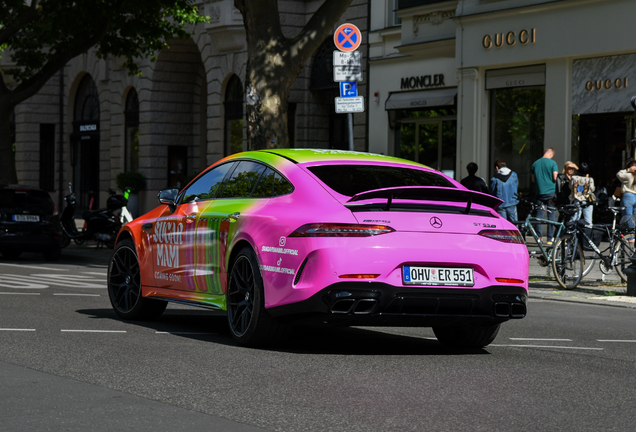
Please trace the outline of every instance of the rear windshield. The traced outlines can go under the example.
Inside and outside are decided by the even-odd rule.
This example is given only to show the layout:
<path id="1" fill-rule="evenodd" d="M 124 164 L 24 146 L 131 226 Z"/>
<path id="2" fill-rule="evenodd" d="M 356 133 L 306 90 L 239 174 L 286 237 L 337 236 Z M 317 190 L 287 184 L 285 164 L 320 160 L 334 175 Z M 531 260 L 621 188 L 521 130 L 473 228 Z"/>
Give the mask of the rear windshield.
<path id="1" fill-rule="evenodd" d="M 45 214 L 53 213 L 54 205 L 48 193 L 41 191 L 32 190 L 28 191 L 9 189 L 0 189 L 0 209 L 30 208 L 32 211 L 36 209 L 41 211 Z"/>
<path id="2" fill-rule="evenodd" d="M 330 188 L 336 192 L 346 196 L 352 196 L 361 192 L 378 189 L 409 186 L 422 186 L 455 187 L 450 181 L 441 175 L 433 172 L 414 169 L 388 166 L 368 165 L 326 165 L 307 168 Z"/>

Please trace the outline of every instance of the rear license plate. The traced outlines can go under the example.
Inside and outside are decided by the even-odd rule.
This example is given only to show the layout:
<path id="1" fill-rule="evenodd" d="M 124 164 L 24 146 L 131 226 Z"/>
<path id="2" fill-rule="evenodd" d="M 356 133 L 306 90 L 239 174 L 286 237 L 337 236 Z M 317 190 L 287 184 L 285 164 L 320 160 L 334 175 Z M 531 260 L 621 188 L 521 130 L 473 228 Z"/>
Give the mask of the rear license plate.
<path id="1" fill-rule="evenodd" d="M 38 222 L 41 220 L 40 219 L 39 215 L 13 215 L 13 220 L 19 222 Z"/>
<path id="2" fill-rule="evenodd" d="M 457 268 L 435 267 L 403 266 L 403 284 L 442 286 L 446 285 L 453 286 L 474 286 L 474 274 L 472 268 Z"/>

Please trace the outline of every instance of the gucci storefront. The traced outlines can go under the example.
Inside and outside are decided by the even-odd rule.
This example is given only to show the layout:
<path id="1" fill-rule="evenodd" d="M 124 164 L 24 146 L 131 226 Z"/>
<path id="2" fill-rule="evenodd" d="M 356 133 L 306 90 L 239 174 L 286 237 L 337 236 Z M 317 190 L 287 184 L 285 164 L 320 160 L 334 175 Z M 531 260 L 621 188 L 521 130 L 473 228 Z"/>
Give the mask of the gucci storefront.
<path id="1" fill-rule="evenodd" d="M 377 96 L 369 104 L 369 150 L 417 160 L 462 179 L 469 161 L 479 164 L 478 175 L 488 180 L 494 173 L 494 159 L 503 159 L 519 176 L 521 192 L 531 192 L 531 166 L 547 146 L 555 149 L 555 160 L 561 169 L 565 161 L 587 162 L 598 187 L 608 186 L 627 158 L 636 154 L 630 142 L 635 135 L 636 124 L 630 100 L 636 93 L 636 43 L 629 17 L 636 15 L 636 2 L 625 0 L 539 0 L 519 2 L 480 2 L 458 1 L 423 2 L 418 6 L 397 10 L 400 27 L 378 28 L 370 33 L 370 95 Z M 430 143 L 436 133 L 438 146 L 435 156 Z M 381 27 L 382 23 L 374 18 L 372 6 L 372 22 Z"/>

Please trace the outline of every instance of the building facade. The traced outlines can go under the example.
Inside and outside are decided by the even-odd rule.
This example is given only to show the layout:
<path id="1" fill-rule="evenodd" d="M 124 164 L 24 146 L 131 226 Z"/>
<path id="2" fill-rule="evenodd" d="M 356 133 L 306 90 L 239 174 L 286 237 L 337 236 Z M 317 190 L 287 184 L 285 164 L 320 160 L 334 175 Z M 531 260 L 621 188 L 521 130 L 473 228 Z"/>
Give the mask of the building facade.
<path id="1" fill-rule="evenodd" d="M 474 161 L 481 167 L 477 174 L 487 179 L 494 175 L 494 161 L 501 158 L 519 175 L 521 192 L 531 192 L 531 163 L 542 156 L 544 147 L 554 147 L 560 168 L 568 160 L 588 163 L 598 187 L 609 186 L 626 159 L 635 155 L 632 141 L 636 123 L 630 99 L 636 92 L 636 39 L 630 33 L 629 17 L 636 13 L 636 3 L 628 0 L 371 0 L 369 63 L 369 150 L 414 159 L 447 173 L 459 180 L 466 175 L 465 166 Z"/>
<path id="2" fill-rule="evenodd" d="M 47 189 L 59 204 L 71 181 L 82 208 L 104 206 L 109 188 L 116 188 L 116 175 L 122 172 L 139 172 L 147 178 L 147 189 L 140 193 L 140 213 L 155 207 L 157 191 L 169 187 L 179 187 L 210 164 L 232 153 L 247 150 L 244 91 L 247 57 L 245 31 L 241 14 L 233 5 L 233 0 L 205 0 L 198 5 L 211 22 L 194 27 L 191 39 L 169 41 L 170 47 L 159 52 L 155 63 L 145 58 L 138 61 L 142 76 L 129 76 L 122 59 L 112 58 L 101 60 L 91 51 L 74 59 L 36 95 L 15 107 L 12 126 L 15 130 L 16 165 L 19 183 Z M 333 37 L 330 36 L 298 76 L 289 96 L 289 126 L 290 141 L 294 147 L 348 148 L 346 115 L 334 113 L 334 97 L 338 95 L 338 84 L 333 82 L 332 67 Z M 281 0 L 279 5 L 284 35 L 294 37 L 323 2 L 318 0 L 299 1 Z M 368 19 L 368 2 L 355 0 L 338 23 L 353 22 L 366 34 Z M 355 114 L 354 119 L 354 146 L 356 150 L 366 151 L 366 114 Z M 367 46 L 364 40 L 360 50 L 366 64 Z M 361 82 L 358 92 L 366 97 L 367 85 Z"/>

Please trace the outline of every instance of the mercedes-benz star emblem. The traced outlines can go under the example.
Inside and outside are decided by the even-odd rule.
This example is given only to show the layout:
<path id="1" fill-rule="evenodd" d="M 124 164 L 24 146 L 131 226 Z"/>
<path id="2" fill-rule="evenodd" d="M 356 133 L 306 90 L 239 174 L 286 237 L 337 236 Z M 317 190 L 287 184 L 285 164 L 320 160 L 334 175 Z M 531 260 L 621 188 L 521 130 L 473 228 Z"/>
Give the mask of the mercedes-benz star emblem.
<path id="1" fill-rule="evenodd" d="M 430 219 L 430 223 L 432 227 L 437 229 L 441 228 L 443 224 L 441 219 L 437 217 L 433 217 Z"/>

